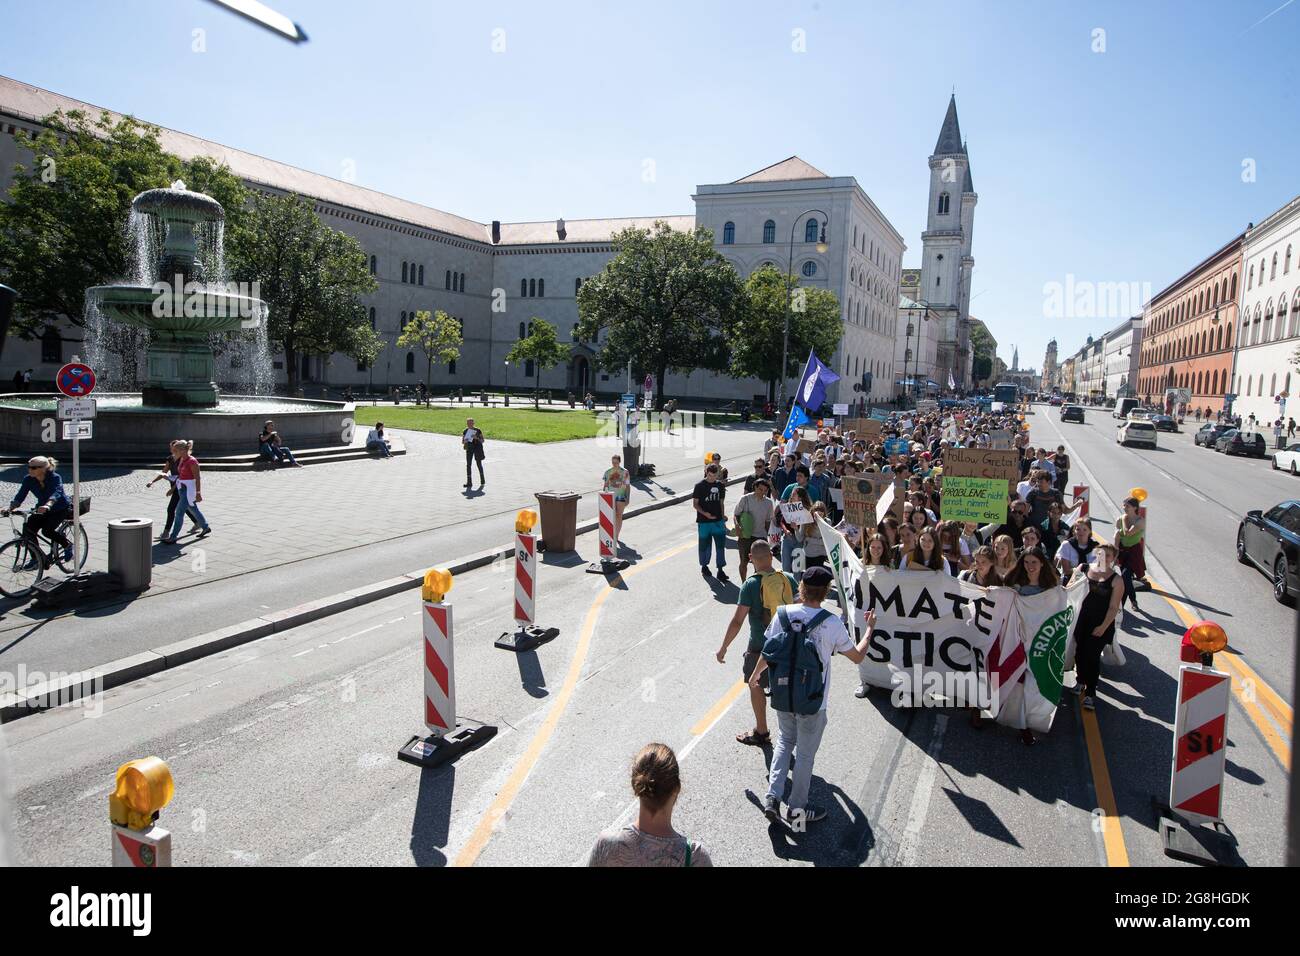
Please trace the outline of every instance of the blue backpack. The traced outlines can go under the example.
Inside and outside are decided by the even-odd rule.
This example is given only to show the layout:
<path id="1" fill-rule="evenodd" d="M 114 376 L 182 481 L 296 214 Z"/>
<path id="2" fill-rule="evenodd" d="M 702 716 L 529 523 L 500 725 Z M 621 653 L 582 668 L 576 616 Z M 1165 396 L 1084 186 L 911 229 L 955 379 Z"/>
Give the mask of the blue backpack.
<path id="1" fill-rule="evenodd" d="M 762 652 L 770 670 L 769 691 L 772 705 L 775 710 L 803 715 L 816 714 L 821 708 L 824 685 L 823 665 L 814 640 L 810 636 L 823 621 L 831 615 L 829 611 L 821 609 L 808 621 L 789 619 L 786 608 L 782 607 L 777 611 L 780 628 L 780 632 L 766 639 Z"/>

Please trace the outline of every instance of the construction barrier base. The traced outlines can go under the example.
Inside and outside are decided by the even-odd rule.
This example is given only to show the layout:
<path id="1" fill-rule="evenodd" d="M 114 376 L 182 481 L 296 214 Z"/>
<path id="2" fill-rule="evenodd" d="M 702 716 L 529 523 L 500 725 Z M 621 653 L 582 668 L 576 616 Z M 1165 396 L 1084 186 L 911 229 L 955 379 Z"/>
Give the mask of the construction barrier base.
<path id="1" fill-rule="evenodd" d="M 494 646 L 503 649 L 518 652 L 526 652 L 555 638 L 559 632 L 558 628 L 543 628 L 535 625 L 521 628 L 513 632 L 505 632 L 494 641 Z"/>
<path id="2" fill-rule="evenodd" d="M 627 559 L 603 559 L 599 562 L 594 562 L 587 565 L 586 572 L 596 574 L 613 574 L 625 569 L 631 564 Z"/>
<path id="3" fill-rule="evenodd" d="M 455 727 L 449 734 L 442 736 L 428 736 L 414 735 L 398 752 L 398 759 L 424 767 L 436 767 L 456 759 L 462 754 L 483 744 L 496 735 L 498 727 L 463 718 L 457 718 Z"/>
<path id="4" fill-rule="evenodd" d="M 1165 854 L 1171 858 L 1206 866 L 1245 866 L 1244 862 L 1237 851 L 1238 841 L 1227 826 L 1221 822 L 1215 822 L 1211 825 L 1198 825 L 1172 811 L 1168 804 L 1153 797 L 1152 801 Z"/>

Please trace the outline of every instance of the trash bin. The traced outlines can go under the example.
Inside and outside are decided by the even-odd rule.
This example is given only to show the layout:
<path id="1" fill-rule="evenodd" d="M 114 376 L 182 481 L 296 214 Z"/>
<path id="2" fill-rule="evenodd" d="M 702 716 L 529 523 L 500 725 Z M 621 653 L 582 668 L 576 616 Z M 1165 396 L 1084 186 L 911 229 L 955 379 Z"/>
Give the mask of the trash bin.
<path id="1" fill-rule="evenodd" d="M 567 552 L 575 550 L 577 515 L 577 502 L 582 497 L 580 493 L 569 491 L 548 491 L 535 494 L 539 504 L 542 538 L 541 547 L 548 552 Z"/>
<path id="2" fill-rule="evenodd" d="M 110 521 L 108 527 L 108 571 L 121 578 L 123 591 L 138 591 L 146 589 L 151 585 L 152 569 L 152 519 L 124 518 Z"/>
<path id="3" fill-rule="evenodd" d="M 623 445 L 623 467 L 635 478 L 639 470 L 640 458 L 640 445 Z"/>

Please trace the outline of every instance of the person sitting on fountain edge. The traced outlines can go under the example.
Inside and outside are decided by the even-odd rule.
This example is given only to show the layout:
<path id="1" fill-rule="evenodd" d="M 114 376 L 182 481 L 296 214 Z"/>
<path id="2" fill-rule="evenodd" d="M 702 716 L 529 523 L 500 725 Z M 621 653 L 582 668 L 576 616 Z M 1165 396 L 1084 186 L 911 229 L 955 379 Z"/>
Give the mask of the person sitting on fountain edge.
<path id="1" fill-rule="evenodd" d="M 382 420 L 369 430 L 366 441 L 367 451 L 376 452 L 383 458 L 391 458 L 390 444 L 384 432 L 384 424 Z"/>
<path id="2" fill-rule="evenodd" d="M 296 460 L 290 450 L 282 444 L 278 431 L 275 430 L 273 421 L 269 420 L 265 422 L 264 427 L 259 437 L 259 450 L 263 459 L 279 463 L 288 463 L 295 467 L 303 467 Z"/>

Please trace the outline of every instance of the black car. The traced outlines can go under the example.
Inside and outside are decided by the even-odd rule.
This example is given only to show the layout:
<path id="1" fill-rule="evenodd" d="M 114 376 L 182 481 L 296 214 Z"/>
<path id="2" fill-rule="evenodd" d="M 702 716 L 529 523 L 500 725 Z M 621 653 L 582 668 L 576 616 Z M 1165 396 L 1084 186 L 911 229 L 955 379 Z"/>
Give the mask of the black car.
<path id="1" fill-rule="evenodd" d="M 1075 404 L 1063 406 L 1060 417 L 1061 422 L 1073 422 L 1084 423 L 1084 410 L 1082 406 Z"/>
<path id="2" fill-rule="evenodd" d="M 1215 447 L 1215 441 L 1231 428 L 1228 424 L 1206 423 L 1194 434 L 1194 444 L 1201 445 L 1211 449 Z"/>
<path id="3" fill-rule="evenodd" d="M 1230 455 L 1253 455 L 1266 458 L 1267 452 L 1266 444 L 1262 433 L 1243 433 L 1236 429 L 1229 429 L 1220 435 L 1214 445 L 1215 450 Z"/>
<path id="4" fill-rule="evenodd" d="M 1151 418 L 1152 424 L 1160 431 L 1178 432 L 1179 430 L 1177 421 L 1173 417 L 1166 415 L 1156 415 Z"/>
<path id="5" fill-rule="evenodd" d="M 1238 561 L 1245 564 L 1252 564 L 1271 575 L 1275 600 L 1288 604 L 1300 583 L 1297 575 L 1300 570 L 1300 502 L 1290 500 L 1282 502 L 1266 512 L 1255 510 L 1249 511 L 1239 526 L 1236 548 Z"/>

